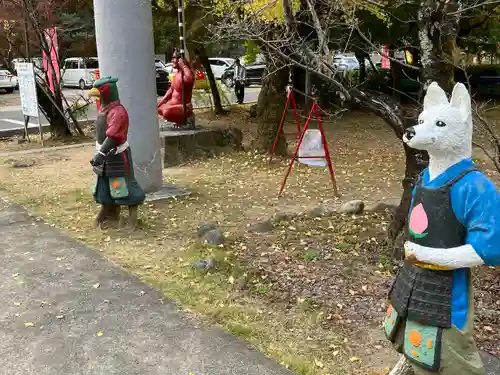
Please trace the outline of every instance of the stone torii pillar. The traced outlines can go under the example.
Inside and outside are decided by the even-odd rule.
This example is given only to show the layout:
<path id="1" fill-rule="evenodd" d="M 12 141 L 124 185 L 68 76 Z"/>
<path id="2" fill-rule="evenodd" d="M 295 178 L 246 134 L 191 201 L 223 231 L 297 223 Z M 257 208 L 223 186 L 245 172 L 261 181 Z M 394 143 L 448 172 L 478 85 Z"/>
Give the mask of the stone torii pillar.
<path id="1" fill-rule="evenodd" d="M 128 111 L 130 120 L 129 136 L 128 140 L 131 146 L 135 172 L 137 180 L 146 193 L 158 192 L 162 187 L 162 161 L 157 111 L 152 12 L 151 0 L 93 0 L 95 23 L 95 30 L 100 72 L 101 77 L 112 75 L 119 78 L 118 85 L 120 98 L 122 103 Z"/>

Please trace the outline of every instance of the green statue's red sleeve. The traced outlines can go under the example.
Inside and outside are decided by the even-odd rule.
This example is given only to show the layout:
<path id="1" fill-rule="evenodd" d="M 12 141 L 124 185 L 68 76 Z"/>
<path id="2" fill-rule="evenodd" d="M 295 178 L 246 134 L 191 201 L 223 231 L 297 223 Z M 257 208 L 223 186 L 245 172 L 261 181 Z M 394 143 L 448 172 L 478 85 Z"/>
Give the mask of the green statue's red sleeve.
<path id="1" fill-rule="evenodd" d="M 110 110 L 107 116 L 107 124 L 106 137 L 112 138 L 116 141 L 117 145 L 120 145 L 127 141 L 129 124 L 129 119 L 128 114 L 126 110 L 122 105 L 118 105 Z"/>

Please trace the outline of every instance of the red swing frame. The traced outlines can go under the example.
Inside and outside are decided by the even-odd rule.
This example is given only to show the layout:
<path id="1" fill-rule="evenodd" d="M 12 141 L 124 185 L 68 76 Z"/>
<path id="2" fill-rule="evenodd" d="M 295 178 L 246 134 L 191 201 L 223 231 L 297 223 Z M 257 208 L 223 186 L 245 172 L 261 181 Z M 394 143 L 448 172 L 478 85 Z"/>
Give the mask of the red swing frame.
<path id="1" fill-rule="evenodd" d="M 270 154 L 270 158 L 269 162 L 272 163 L 272 158 L 276 148 L 280 135 L 286 136 L 287 134 L 283 133 L 283 128 L 290 102 L 292 103 L 293 109 L 297 130 L 296 136 L 300 139 L 301 133 L 301 127 L 294 93 L 293 88 L 290 88 L 288 94 L 283 113 L 272 148 Z"/>
<path id="2" fill-rule="evenodd" d="M 302 130 L 300 132 L 300 126 L 298 122 L 298 115 L 296 109 L 294 98 L 292 93 L 292 98 L 296 115 L 297 124 L 299 131 L 299 140 L 283 181 L 279 192 L 278 197 L 282 196 L 286 182 L 290 174 L 296 160 L 308 158 L 311 159 L 326 159 L 333 188 L 335 197 L 340 197 L 336 181 L 334 170 L 331 159 L 331 156 L 328 147 L 323 125 L 323 122 L 321 114 L 322 111 L 314 98 L 311 110 Z M 308 130 L 314 113 L 322 139 L 324 152 L 324 156 L 297 156 L 304 137 L 305 133 Z M 274 149 L 281 132 L 287 109 L 288 101 L 287 99 L 287 105 L 285 106 L 285 110 L 275 141 Z"/>

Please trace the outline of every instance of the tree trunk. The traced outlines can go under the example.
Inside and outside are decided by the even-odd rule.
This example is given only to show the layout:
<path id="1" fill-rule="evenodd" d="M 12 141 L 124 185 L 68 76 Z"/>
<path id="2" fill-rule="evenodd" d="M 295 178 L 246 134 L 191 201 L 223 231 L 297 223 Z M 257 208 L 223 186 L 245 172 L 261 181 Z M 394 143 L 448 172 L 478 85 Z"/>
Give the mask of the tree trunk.
<path id="1" fill-rule="evenodd" d="M 61 92 L 56 87 L 56 93 L 60 94 L 49 97 L 50 93 L 42 88 L 39 82 L 37 82 L 37 94 L 40 108 L 49 122 L 52 136 L 56 138 L 64 138 L 71 137 L 72 134 L 69 128 L 67 119 L 65 117 L 61 112 L 63 107 L 62 102 Z"/>
<path id="2" fill-rule="evenodd" d="M 411 201 L 413 184 L 420 172 L 424 169 L 427 164 L 427 154 L 403 145 L 405 153 L 405 176 L 402 181 L 403 191 L 400 202 L 394 213 L 388 229 L 388 243 L 393 249 L 393 253 L 396 258 L 401 258 L 402 249 L 395 245 L 396 239 L 405 226 Z M 365 91 L 361 93 L 356 93 L 358 104 L 363 106 L 370 110 L 384 120 L 391 128 L 394 132 L 397 138 L 401 140 L 406 129 L 416 123 L 416 114 L 405 115 L 399 103 L 390 96 L 380 92 L 373 92 Z"/>
<path id="3" fill-rule="evenodd" d="M 359 65 L 359 82 L 357 83 L 361 84 L 366 80 L 367 76 L 366 66 L 365 61 L 366 53 L 362 51 L 358 50 L 356 50 L 355 55 Z"/>
<path id="4" fill-rule="evenodd" d="M 402 72 L 403 72 L 402 67 L 401 65 L 393 62 L 391 62 L 390 65 L 390 69 L 392 88 L 392 97 L 399 102 L 401 101 L 401 96 L 399 90 L 399 86 L 398 86 L 403 75 Z M 389 54 L 391 57 L 395 58 L 395 51 L 393 47 L 394 46 L 391 46 Z"/>
<path id="5" fill-rule="evenodd" d="M 305 82 L 304 93 L 305 91 L 304 109 L 304 113 L 309 113 L 311 109 L 312 103 L 313 86 L 312 83 L 312 74 L 310 71 L 306 71 Z"/>
<path id="6" fill-rule="evenodd" d="M 227 112 L 222 106 L 221 98 L 218 89 L 214 75 L 212 70 L 210 64 L 208 57 L 206 53 L 206 50 L 203 44 L 198 44 L 197 48 L 199 52 L 199 56 L 206 72 L 210 86 L 211 92 L 213 98 L 215 114 L 226 114 Z"/>
<path id="7" fill-rule="evenodd" d="M 261 91 L 258 98 L 257 107 L 258 128 L 257 137 L 255 141 L 255 147 L 262 152 L 270 152 L 272 148 L 283 113 L 286 100 L 286 87 L 288 83 L 288 70 L 282 66 L 268 66 L 265 73 L 274 72 L 271 74 L 266 74 Z M 275 154 L 283 156 L 287 154 L 287 143 L 285 137 L 281 135 L 276 146 Z M 266 61 L 272 61 L 277 59 L 266 58 Z M 280 63 L 276 61 L 275 65 Z"/>
<path id="8" fill-rule="evenodd" d="M 402 260 L 404 256 L 403 248 L 396 243 L 397 238 L 402 231 L 407 235 L 406 223 L 411 203 L 413 186 L 418 176 L 428 163 L 428 156 L 426 152 L 410 148 L 405 144 L 403 144 L 405 155 L 405 175 L 402 181 L 403 190 L 399 204 L 393 213 L 392 219 L 389 225 L 387 238 L 389 247 L 393 248 L 393 257 L 398 260 Z M 404 129 L 408 128 L 416 123 L 416 117 L 411 117 L 404 120 Z M 397 135 L 401 139 L 402 135 Z"/>
<path id="9" fill-rule="evenodd" d="M 308 77 L 307 79 L 308 72 L 298 67 L 291 67 L 292 71 L 292 84 L 294 89 L 299 90 L 294 92 L 295 97 L 298 108 L 302 108 L 307 99 L 303 94 L 307 92 L 307 83 Z"/>
<path id="10" fill-rule="evenodd" d="M 458 17 L 447 17 L 446 12 L 455 12 L 458 8 L 455 0 L 447 2 L 436 2 L 432 0 L 422 0 L 418 14 L 419 38 L 421 56 L 419 56 L 422 64 L 421 81 L 428 83 L 435 80 L 445 91 L 451 92 L 453 77 L 453 60 L 458 32 Z M 394 245 L 398 235 L 405 226 L 412 196 L 412 184 L 417 176 L 428 165 L 428 154 L 424 151 L 420 151 L 408 148 L 405 144 L 406 166 L 405 177 L 403 181 L 403 192 L 400 203 L 395 212 L 388 231 L 388 239 L 390 244 Z M 414 114 L 406 119 L 404 128 L 415 125 L 417 116 Z M 395 257 L 401 259 L 403 255 L 402 249 L 393 246 Z"/>
<path id="11" fill-rule="evenodd" d="M 445 2 L 437 2 L 433 0 L 422 0 L 420 8 L 417 16 L 419 29 L 418 34 L 421 54 L 422 72 L 422 77 L 425 82 L 436 81 L 444 91 L 450 92 L 452 87 L 454 66 L 453 65 L 454 56 L 456 48 L 456 40 L 459 30 L 459 15 L 448 16 L 447 12 L 456 12 L 458 8 L 457 0 L 452 0 Z"/>

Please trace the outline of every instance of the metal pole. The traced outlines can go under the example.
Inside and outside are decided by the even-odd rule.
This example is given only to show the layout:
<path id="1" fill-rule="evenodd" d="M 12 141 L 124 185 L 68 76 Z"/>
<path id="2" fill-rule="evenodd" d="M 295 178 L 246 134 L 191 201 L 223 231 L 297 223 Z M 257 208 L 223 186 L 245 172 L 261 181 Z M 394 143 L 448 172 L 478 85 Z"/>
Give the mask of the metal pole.
<path id="1" fill-rule="evenodd" d="M 28 29 L 28 16 L 27 12 L 30 10 L 26 9 L 25 8 L 24 21 L 24 33 L 25 53 L 25 57 L 29 62 L 30 58 L 30 50 L 29 46 Z"/>
<path id="2" fill-rule="evenodd" d="M 119 77 L 118 85 L 120 100 L 128 111 L 130 122 L 128 137 L 132 152 L 135 176 L 146 193 L 155 192 L 162 188 L 162 163 L 156 95 L 155 80 L 152 9 L 150 0 L 94 0 L 94 7 L 96 38 L 100 74 L 102 78 L 110 75 Z"/>
<path id="3" fill-rule="evenodd" d="M 185 42 L 184 35 L 185 37 L 184 16 L 184 11 L 183 0 L 178 0 L 178 18 L 179 34 L 180 52 L 181 58 L 185 60 L 186 53 L 185 52 Z M 184 117 L 184 126 L 188 125 L 187 124 L 187 115 L 185 95 L 184 78 L 184 72 L 181 68 L 181 75 L 182 83 L 181 90 L 183 107 Z"/>
<path id="4" fill-rule="evenodd" d="M 29 45 L 28 28 L 28 24 L 29 20 L 28 13 L 28 8 L 24 9 L 24 33 L 25 55 L 25 60 L 29 62 L 30 60 L 30 50 Z M 28 130 L 29 121 L 30 117 L 23 114 L 24 119 L 24 123 L 25 133 L 24 131 L 23 139 L 30 141 L 29 137 Z M 41 137 L 42 146 L 43 148 L 43 134 Z"/>

